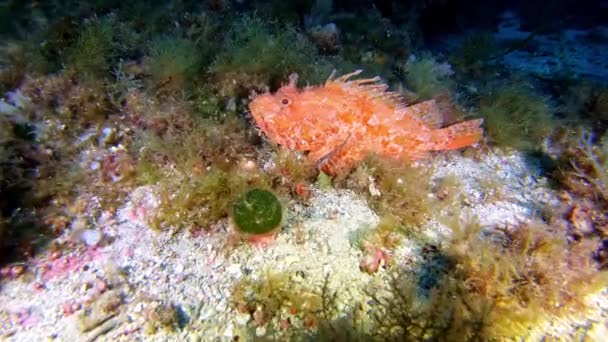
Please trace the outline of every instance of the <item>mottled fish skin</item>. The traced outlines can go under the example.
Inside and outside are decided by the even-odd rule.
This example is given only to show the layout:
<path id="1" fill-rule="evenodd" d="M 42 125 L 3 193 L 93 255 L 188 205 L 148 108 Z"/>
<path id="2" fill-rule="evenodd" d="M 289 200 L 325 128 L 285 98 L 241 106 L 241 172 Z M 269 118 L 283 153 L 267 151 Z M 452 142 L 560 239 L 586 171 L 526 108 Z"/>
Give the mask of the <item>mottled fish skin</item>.
<path id="1" fill-rule="evenodd" d="M 477 143 L 483 137 L 482 119 L 468 121 L 441 128 L 442 116 L 434 100 L 426 101 L 408 107 L 397 93 L 387 91 L 387 86 L 377 77 L 369 79 L 350 79 L 362 72 L 358 70 L 335 79 L 331 76 L 323 86 L 309 87 L 300 90 L 296 88 L 297 75 L 291 75 L 289 84 L 282 87 L 274 94 L 268 93 L 254 96 L 249 107 L 256 125 L 273 141 L 289 149 L 308 152 L 308 157 L 327 173 L 331 174 L 352 169 L 370 153 L 396 158 L 414 160 L 427 157 L 430 151 L 438 151 L 458 149 Z"/>

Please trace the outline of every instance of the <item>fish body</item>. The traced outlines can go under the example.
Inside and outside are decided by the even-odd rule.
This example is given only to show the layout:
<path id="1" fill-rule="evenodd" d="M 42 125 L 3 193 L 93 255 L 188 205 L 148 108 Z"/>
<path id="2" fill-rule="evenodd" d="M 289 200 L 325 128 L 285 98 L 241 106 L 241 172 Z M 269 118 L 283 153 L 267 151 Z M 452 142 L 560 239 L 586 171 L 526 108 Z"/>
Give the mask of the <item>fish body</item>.
<path id="1" fill-rule="evenodd" d="M 324 85 L 301 89 L 296 88 L 297 76 L 292 74 L 289 84 L 282 87 L 274 94 L 268 93 L 254 96 L 249 106 L 250 111 L 257 126 L 273 141 L 287 148 L 308 153 L 308 157 L 326 173 L 333 174 L 342 171 L 348 171 L 368 155 L 373 153 L 388 157 L 416 160 L 427 157 L 430 151 L 452 150 L 475 144 L 483 137 L 482 119 L 468 121 L 441 128 L 442 116 L 435 102 L 431 100 L 407 106 L 397 93 L 386 91 L 388 87 L 377 77 L 369 79 L 350 79 L 362 72 L 358 71 L 333 79 L 333 73 Z"/>

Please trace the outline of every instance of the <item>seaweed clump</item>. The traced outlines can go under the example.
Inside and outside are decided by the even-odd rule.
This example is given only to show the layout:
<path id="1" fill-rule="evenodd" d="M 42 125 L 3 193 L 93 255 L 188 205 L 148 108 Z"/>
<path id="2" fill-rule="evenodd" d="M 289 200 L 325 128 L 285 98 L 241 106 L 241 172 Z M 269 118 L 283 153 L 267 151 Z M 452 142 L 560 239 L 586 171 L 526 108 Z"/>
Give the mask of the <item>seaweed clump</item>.
<path id="1" fill-rule="evenodd" d="M 167 36 L 159 38 L 153 41 L 150 48 L 150 72 L 152 76 L 152 81 L 157 92 L 173 93 L 178 90 L 182 90 L 200 69 L 202 60 L 198 49 L 195 43 L 187 39 Z"/>
<path id="2" fill-rule="evenodd" d="M 487 129 L 487 134 L 490 140 L 498 145 L 527 150 L 534 150 L 538 148 L 546 137 L 551 133 L 554 126 L 549 107 L 545 99 L 532 91 L 520 86 L 513 85 L 503 87 L 490 94 L 482 97 L 480 101 L 480 112 L 484 116 Z"/>
<path id="3" fill-rule="evenodd" d="M 120 58 L 130 58 L 136 55 L 142 44 L 142 36 L 126 24 L 119 21 L 115 15 L 110 14 L 100 18 L 93 19 L 81 25 L 81 31 L 78 36 L 73 42 L 68 39 L 65 43 L 70 45 L 62 49 L 59 45 L 57 48 L 61 50 L 56 53 L 65 54 L 64 62 L 70 67 L 75 70 L 79 78 L 90 79 L 102 78 L 107 77 Z"/>
<path id="4" fill-rule="evenodd" d="M 250 137 L 243 121 L 233 117 L 227 117 L 223 122 L 194 115 L 188 106 L 180 102 L 169 101 L 162 106 L 141 102 L 141 98 L 134 94 L 126 101 L 134 120 L 139 121 L 140 129 L 137 144 L 143 147 L 137 158 L 135 177 L 142 184 L 157 184 L 160 205 L 152 221 L 152 226 L 158 229 L 170 226 L 179 228 L 202 229 L 206 230 L 221 219 L 228 217 L 235 199 L 250 187 L 267 187 L 269 183 L 268 177 L 258 169 L 253 161 L 256 155 L 250 144 Z M 253 162 L 254 167 L 244 167 L 243 158 Z"/>
<path id="5" fill-rule="evenodd" d="M 463 226 L 457 223 L 450 226 L 454 229 L 453 238 L 436 248 L 424 248 L 423 255 L 436 253 L 435 257 L 424 258 L 429 265 L 421 264 L 422 268 L 439 267 L 438 272 L 431 272 L 436 279 L 431 283 L 430 292 L 421 292 L 415 280 L 419 275 L 406 273 L 394 277 L 385 292 L 375 288 L 368 294 L 379 304 L 373 314 L 378 325 L 378 335 L 392 341 L 431 340 L 480 341 L 531 337 L 532 328 L 547 321 L 571 315 L 583 315 L 591 308 L 586 301 L 586 296 L 602 290 L 608 278 L 608 273 L 598 271 L 587 244 L 566 241 L 542 223 L 533 223 L 503 230 L 494 234 L 483 233 L 480 226 L 474 223 Z M 439 265 L 436 261 L 439 256 L 444 262 Z"/>
<path id="6" fill-rule="evenodd" d="M 608 132 L 598 139 L 596 135 L 587 130 L 582 130 L 575 136 L 568 137 L 564 153 L 559 157 L 562 165 L 554 175 L 567 192 L 563 192 L 560 197 L 562 201 L 560 209 L 552 211 L 551 219 L 564 224 L 573 238 L 597 245 L 596 257 L 603 269 L 608 268 L 608 214 L 606 210 L 608 206 Z"/>
<path id="7" fill-rule="evenodd" d="M 486 302 L 485 307 L 491 307 L 484 334 L 490 337 L 508 337 L 525 335 L 530 327 L 547 319 L 579 314 L 583 314 L 589 307 L 586 302 L 586 296 L 603 289 L 608 279 L 608 273 L 599 271 L 593 257 L 593 246 L 585 242 L 567 241 L 564 234 L 540 222 L 533 222 L 515 227 L 503 229 L 496 239 L 480 234 L 481 227 L 473 225 L 460 230 L 453 225 L 455 236 L 444 253 L 455 262 L 452 277 L 458 280 L 464 298 L 470 301 L 476 298 Z"/>
<path id="8" fill-rule="evenodd" d="M 246 179 L 230 171 L 215 170 L 191 178 L 175 177 L 177 183 L 166 181 L 161 182 L 159 191 L 160 199 L 160 206 L 152 222 L 153 227 L 159 229 L 170 226 L 181 228 L 185 227 L 194 230 L 209 230 L 212 224 L 229 215 L 231 208 L 230 203 L 247 185 Z"/>
<path id="9" fill-rule="evenodd" d="M 413 97 L 412 100 L 417 101 L 429 100 L 441 94 L 448 93 L 452 85 L 449 78 L 453 73 L 449 64 L 445 63 L 439 63 L 432 57 L 423 57 L 419 58 L 411 57 L 401 68 L 405 76 L 407 87 L 415 93 L 408 97 Z"/>
<path id="10" fill-rule="evenodd" d="M 381 215 L 394 218 L 398 227 L 402 227 L 406 231 L 414 232 L 436 212 L 441 209 L 441 204 L 429 196 L 432 192 L 431 171 L 424 167 L 417 167 L 409 163 L 378 158 L 371 158 L 356 169 L 346 180 L 346 184 L 354 188 L 358 188 L 364 193 L 368 194 L 368 200 Z"/>
<path id="11" fill-rule="evenodd" d="M 93 76 L 97 77 L 102 76 L 108 73 L 110 69 L 110 59 L 114 57 L 116 52 L 114 48 L 114 30 L 110 21 L 95 20 L 89 23 L 84 27 L 75 44 L 68 52 L 68 60 L 70 65 L 80 74 L 86 76 Z"/>
<path id="12" fill-rule="evenodd" d="M 227 34 L 226 40 L 211 66 L 211 72 L 214 76 L 221 94 L 227 96 L 246 96 L 251 89 L 263 89 L 268 85 L 275 87 L 291 73 L 298 73 L 303 80 L 312 83 L 317 83 L 326 78 L 332 72 L 329 64 L 323 62 L 316 52 L 314 47 L 306 40 L 298 36 L 292 27 L 278 24 L 269 24 L 256 17 L 245 17 L 235 21 L 232 27 Z"/>
<path id="13" fill-rule="evenodd" d="M 329 324 L 336 314 L 337 308 L 337 293 L 330 290 L 329 285 L 329 278 L 325 277 L 323 284 L 312 286 L 301 278 L 297 273 L 279 272 L 267 271 L 257 277 L 251 276 L 242 278 L 233 288 L 231 297 L 233 306 L 242 314 L 249 315 L 248 327 L 263 328 L 267 336 L 278 335 L 284 338 L 291 337 L 300 340 L 311 332 L 321 329 L 330 329 Z"/>
<path id="14" fill-rule="evenodd" d="M 561 178 L 568 188 L 576 194 L 586 197 L 599 200 L 608 205 L 608 132 L 603 135 L 600 139 L 595 139 L 591 132 L 582 130 L 579 134 L 579 136 L 574 145 L 564 154 L 563 158 L 569 162 L 569 167 L 565 167 L 561 174 Z"/>

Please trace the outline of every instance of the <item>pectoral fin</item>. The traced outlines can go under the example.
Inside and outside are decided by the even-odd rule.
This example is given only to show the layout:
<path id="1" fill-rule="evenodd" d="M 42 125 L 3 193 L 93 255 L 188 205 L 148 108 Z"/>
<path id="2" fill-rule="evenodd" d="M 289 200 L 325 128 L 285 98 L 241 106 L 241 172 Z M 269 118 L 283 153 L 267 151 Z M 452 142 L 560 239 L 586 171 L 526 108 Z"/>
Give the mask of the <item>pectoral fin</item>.
<path id="1" fill-rule="evenodd" d="M 330 175 L 335 175 L 338 170 L 345 168 L 351 165 L 353 161 L 353 155 L 350 142 L 351 134 L 349 134 L 339 145 L 329 148 L 313 152 L 309 154 L 309 158 L 315 161 L 315 166 L 320 170 Z"/>

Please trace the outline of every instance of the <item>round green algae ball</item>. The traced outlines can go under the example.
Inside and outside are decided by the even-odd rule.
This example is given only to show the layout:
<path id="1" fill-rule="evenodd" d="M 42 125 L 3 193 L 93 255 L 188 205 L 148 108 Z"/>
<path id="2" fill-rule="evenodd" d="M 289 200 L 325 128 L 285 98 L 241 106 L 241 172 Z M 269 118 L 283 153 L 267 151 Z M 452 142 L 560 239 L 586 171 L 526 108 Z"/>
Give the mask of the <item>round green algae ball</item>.
<path id="1" fill-rule="evenodd" d="M 240 231 L 250 234 L 264 234 L 269 232 L 276 228 L 280 225 L 282 218 L 282 209 L 281 204 L 276 196 L 271 191 L 260 189 L 253 189 L 244 193 L 233 205 L 233 219 L 236 226 Z"/>

